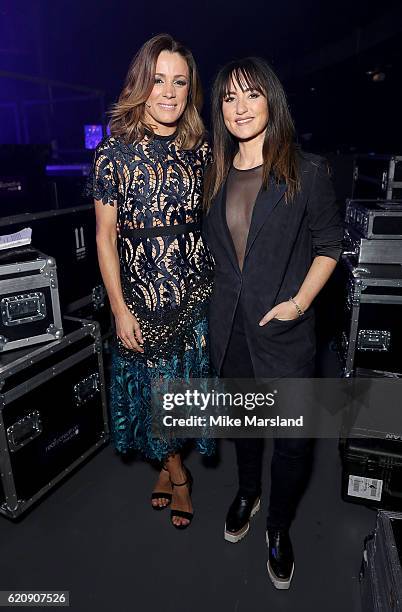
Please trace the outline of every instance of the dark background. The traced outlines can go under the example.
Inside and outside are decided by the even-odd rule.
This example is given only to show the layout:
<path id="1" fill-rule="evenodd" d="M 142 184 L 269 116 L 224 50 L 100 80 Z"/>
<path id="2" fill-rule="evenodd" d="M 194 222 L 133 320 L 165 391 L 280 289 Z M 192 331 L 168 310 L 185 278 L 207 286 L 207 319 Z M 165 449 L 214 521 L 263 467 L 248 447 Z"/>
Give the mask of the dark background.
<path id="1" fill-rule="evenodd" d="M 402 74 L 402 11 L 400 2 L 284 0 L 275 3 L 262 0 L 204 1 L 177 0 L 172 2 L 133 0 L 1 0 L 0 8 L 0 142 L 54 142 L 59 149 L 69 151 L 71 160 L 83 145 L 83 123 L 100 123 L 103 112 L 118 96 L 131 58 L 144 41 L 153 35 L 165 31 L 187 44 L 192 50 L 199 66 L 206 93 L 204 116 L 208 125 L 209 88 L 218 67 L 232 58 L 255 54 L 268 58 L 284 82 L 300 141 L 304 148 L 319 152 L 351 152 L 402 153 L 402 131 L 400 117 L 402 102 L 401 78 Z M 385 80 L 373 81 L 372 71 L 382 72 Z M 57 81 L 82 88 L 60 86 L 47 80 Z M 42 79 L 27 81 L 26 76 Z"/>

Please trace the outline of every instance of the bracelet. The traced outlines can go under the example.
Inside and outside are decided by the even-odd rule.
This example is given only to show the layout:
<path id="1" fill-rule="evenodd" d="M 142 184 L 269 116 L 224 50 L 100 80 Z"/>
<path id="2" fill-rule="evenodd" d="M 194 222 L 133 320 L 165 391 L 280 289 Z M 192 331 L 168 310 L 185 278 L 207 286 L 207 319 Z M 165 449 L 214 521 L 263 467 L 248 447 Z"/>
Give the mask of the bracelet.
<path id="1" fill-rule="evenodd" d="M 297 311 L 299 317 L 303 316 L 305 313 L 301 308 L 296 302 L 293 297 L 290 297 L 289 300 L 290 301 L 293 303 Z"/>

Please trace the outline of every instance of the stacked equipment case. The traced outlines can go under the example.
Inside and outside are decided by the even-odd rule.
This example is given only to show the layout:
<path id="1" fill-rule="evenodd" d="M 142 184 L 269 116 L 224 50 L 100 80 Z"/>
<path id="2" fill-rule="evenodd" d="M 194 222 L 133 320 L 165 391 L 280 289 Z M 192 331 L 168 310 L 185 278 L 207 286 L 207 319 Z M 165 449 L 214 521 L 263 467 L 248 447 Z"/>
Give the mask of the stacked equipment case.
<path id="1" fill-rule="evenodd" d="M 356 265 L 350 257 L 345 257 L 343 261 L 345 276 L 344 320 L 341 341 L 341 350 L 344 375 L 347 377 L 355 375 L 358 368 L 381 370 L 385 372 L 402 373 L 402 265 L 364 264 Z"/>
<path id="2" fill-rule="evenodd" d="M 373 534 L 366 538 L 364 547 L 362 564 L 359 577 L 362 607 L 362 612 L 402 612 L 402 514 L 380 511 L 377 516 L 376 526 Z"/>
<path id="3" fill-rule="evenodd" d="M 391 198 L 401 197 L 400 173 L 402 157 L 396 156 L 381 157 L 361 156 L 355 161 L 354 190 L 354 199 L 347 200 L 344 250 L 342 258 L 342 267 L 344 279 L 343 319 L 338 344 L 344 376 L 388 380 L 392 384 L 402 378 L 402 202 Z M 343 468 L 342 479 L 342 496 L 345 501 L 352 501 L 379 508 L 402 510 L 402 418 L 397 413 L 391 430 L 381 426 L 374 432 L 371 423 L 361 423 L 358 429 L 352 424 L 343 428 L 340 440 L 340 450 Z M 356 199 L 368 197 L 388 199 Z"/>
<path id="4" fill-rule="evenodd" d="M 28 246 L 0 251 L 0 353 L 24 346 L 61 338 L 63 334 L 58 291 L 58 280 L 55 260 Z"/>
<path id="5" fill-rule="evenodd" d="M 105 444 L 109 437 L 102 347 L 106 348 L 112 333 L 112 317 L 98 265 L 95 235 L 95 216 L 93 203 L 84 203 L 78 206 L 55 210 L 34 206 L 31 212 L 0 218 L 0 235 L 13 234 L 27 227 L 32 228 L 32 242 L 35 247 L 27 246 L 0 250 L 0 514 L 8 518 L 16 519 Z"/>
<path id="6" fill-rule="evenodd" d="M 24 214 L 0 218 L 0 234 L 9 234 L 17 232 L 26 227 L 32 228 L 32 239 L 35 247 L 46 253 L 50 253 L 57 263 L 59 279 L 59 289 L 60 303 L 62 315 L 69 314 L 77 317 L 96 321 L 100 324 L 102 336 L 105 340 L 111 336 L 113 327 L 111 313 L 106 293 L 98 266 L 96 242 L 95 238 L 96 226 L 94 207 L 93 203 L 90 203 L 64 209 Z"/>
<path id="7" fill-rule="evenodd" d="M 73 321 L 66 319 L 64 323 L 65 333 L 63 338 L 43 346 L 24 349 L 0 355 L 0 513 L 14 520 L 108 441 L 108 426 L 102 354 L 102 342 L 98 324 L 85 321 Z"/>
<path id="8" fill-rule="evenodd" d="M 396 155 L 357 155 L 354 160 L 353 188 L 352 195 L 353 199 L 364 198 L 395 200 L 402 198 L 402 156 Z"/>

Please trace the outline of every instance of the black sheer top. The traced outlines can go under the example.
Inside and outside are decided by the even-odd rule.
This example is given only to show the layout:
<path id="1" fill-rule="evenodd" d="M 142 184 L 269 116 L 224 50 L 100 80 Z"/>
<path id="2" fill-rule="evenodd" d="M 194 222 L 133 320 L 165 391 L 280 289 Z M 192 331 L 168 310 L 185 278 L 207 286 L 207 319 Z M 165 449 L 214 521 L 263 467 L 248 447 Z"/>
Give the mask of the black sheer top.
<path id="1" fill-rule="evenodd" d="M 263 165 L 246 170 L 239 170 L 232 166 L 228 175 L 226 191 L 226 214 L 227 224 L 230 231 L 235 249 L 240 270 L 242 270 L 244 261 L 244 257 L 255 201 L 262 184 Z"/>

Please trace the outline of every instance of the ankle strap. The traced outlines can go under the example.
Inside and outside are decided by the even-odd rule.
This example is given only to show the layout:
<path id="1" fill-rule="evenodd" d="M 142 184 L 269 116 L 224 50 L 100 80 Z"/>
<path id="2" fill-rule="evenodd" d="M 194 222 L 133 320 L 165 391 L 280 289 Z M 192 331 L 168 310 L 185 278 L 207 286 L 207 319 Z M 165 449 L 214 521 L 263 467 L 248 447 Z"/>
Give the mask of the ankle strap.
<path id="1" fill-rule="evenodd" d="M 175 486 L 179 487 L 184 486 L 187 484 L 188 484 L 188 478 L 182 483 L 176 483 L 172 481 L 171 482 L 172 485 Z"/>

